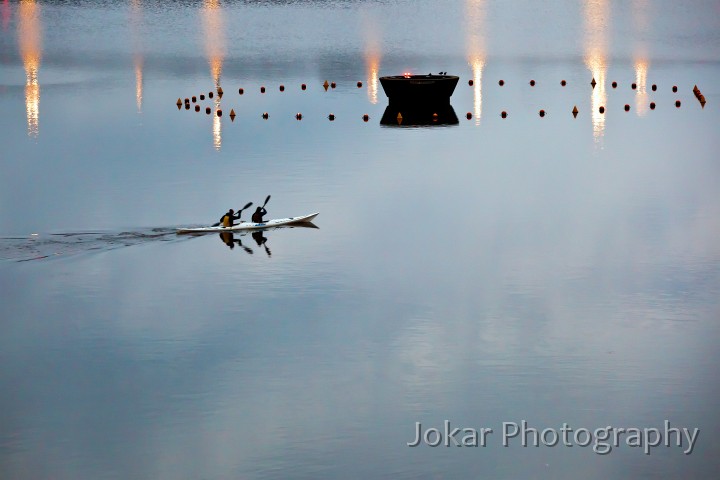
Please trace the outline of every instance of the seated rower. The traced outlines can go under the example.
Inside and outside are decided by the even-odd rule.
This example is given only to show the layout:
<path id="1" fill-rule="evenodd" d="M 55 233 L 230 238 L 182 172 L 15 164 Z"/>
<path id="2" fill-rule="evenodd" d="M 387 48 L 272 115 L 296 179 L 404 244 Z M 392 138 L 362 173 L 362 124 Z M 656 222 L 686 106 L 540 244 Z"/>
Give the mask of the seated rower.
<path id="1" fill-rule="evenodd" d="M 242 212 L 242 210 L 235 214 L 233 209 L 229 209 L 229 211 L 220 218 L 220 224 L 224 227 L 230 227 L 234 226 L 234 220 L 239 220 Z"/>
<path id="2" fill-rule="evenodd" d="M 267 212 L 265 208 L 263 207 L 258 206 L 256 210 L 253 214 L 251 218 L 252 222 L 255 223 L 264 223 L 263 217 Z"/>

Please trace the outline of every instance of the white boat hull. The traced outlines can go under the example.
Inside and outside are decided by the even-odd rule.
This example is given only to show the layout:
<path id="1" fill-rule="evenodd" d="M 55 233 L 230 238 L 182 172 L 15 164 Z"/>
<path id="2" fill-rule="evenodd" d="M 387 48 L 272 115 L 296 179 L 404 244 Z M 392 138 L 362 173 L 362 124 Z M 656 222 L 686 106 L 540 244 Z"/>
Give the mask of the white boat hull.
<path id="1" fill-rule="evenodd" d="M 311 222 L 320 212 L 316 212 L 308 215 L 278 219 L 274 219 L 263 223 L 245 222 L 240 223 L 231 227 L 224 227 L 220 226 L 214 227 L 210 226 L 206 227 L 188 228 L 181 228 L 177 229 L 177 234 L 194 233 L 227 232 L 235 231 L 252 230 L 266 229 L 285 225 L 289 225 L 306 222 Z"/>

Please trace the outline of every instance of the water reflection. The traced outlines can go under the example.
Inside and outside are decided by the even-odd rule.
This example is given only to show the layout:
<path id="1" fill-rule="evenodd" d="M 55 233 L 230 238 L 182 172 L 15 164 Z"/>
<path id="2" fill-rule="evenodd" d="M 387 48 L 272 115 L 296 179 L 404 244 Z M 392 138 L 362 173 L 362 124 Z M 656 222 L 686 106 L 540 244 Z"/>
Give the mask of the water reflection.
<path id="1" fill-rule="evenodd" d="M 2 25 L 3 31 L 7 30 L 10 20 L 11 14 L 11 10 L 9 4 L 9 0 L 4 0 L 0 8 L 0 15 L 2 19 Z"/>
<path id="2" fill-rule="evenodd" d="M 241 239 L 239 238 L 236 239 L 232 232 L 222 232 L 218 234 L 221 240 L 221 241 L 231 249 L 234 249 L 236 245 L 240 247 L 249 254 L 253 254 L 254 253 L 252 249 L 248 247 L 243 245 Z"/>
<path id="3" fill-rule="evenodd" d="M 399 108 L 394 106 L 388 105 L 385 110 L 380 122 L 381 125 L 389 127 L 425 127 L 458 125 L 459 121 L 452 105 L 448 105 L 429 109 L 413 109 Z"/>
<path id="4" fill-rule="evenodd" d="M 379 42 L 380 36 L 377 30 L 377 24 L 379 23 L 372 18 L 363 17 L 363 32 L 365 44 L 364 55 L 367 78 L 367 91 L 368 99 L 371 104 L 377 104 L 378 100 L 379 72 L 381 56 L 381 48 Z"/>
<path id="5" fill-rule="evenodd" d="M 271 254 L 271 253 L 269 249 L 266 244 L 268 239 L 264 235 L 262 230 L 252 232 L 252 236 L 255 241 L 260 248 L 260 246 L 264 247 L 266 253 L 270 258 Z"/>
<path id="6" fill-rule="evenodd" d="M 485 55 L 484 34 L 485 4 L 484 0 L 466 0 L 466 16 L 467 42 L 468 62 L 472 69 L 473 89 L 473 111 L 476 125 L 480 124 L 482 113 L 482 74 L 485 62 Z"/>
<path id="7" fill-rule="evenodd" d="M 142 23 L 142 0 L 131 0 L 130 5 L 130 12 L 131 36 L 133 45 L 134 55 L 135 82 L 136 100 L 137 109 L 138 113 L 142 113 L 143 90 L 143 69 L 144 63 L 142 37 L 141 35 Z"/>
<path id="8" fill-rule="evenodd" d="M 214 86 L 216 90 L 220 87 L 223 64 L 225 53 L 224 24 L 222 16 L 222 9 L 218 0 L 204 0 L 202 11 L 203 25 L 203 35 L 206 53 Z M 222 123 L 221 118 L 214 113 L 212 126 L 213 144 L 216 150 L 220 150 L 222 145 Z M 221 95 L 217 95 L 214 99 L 215 112 L 221 108 Z"/>
<path id="9" fill-rule="evenodd" d="M 599 112 L 600 106 L 606 106 L 607 99 L 606 88 L 607 56 L 607 34 L 610 11 L 608 0 L 586 0 L 584 12 L 585 22 L 585 63 L 596 83 L 591 94 L 591 119 L 593 127 L 593 135 L 597 145 L 601 142 L 605 129 L 605 115 Z"/>
<path id="10" fill-rule="evenodd" d="M 39 136 L 39 112 L 40 88 L 38 77 L 42 54 L 42 42 L 41 27 L 39 15 L 39 7 L 34 0 L 22 0 L 18 7 L 18 32 L 19 48 L 26 73 L 25 97 L 28 135 L 34 137 Z"/>
<path id="11" fill-rule="evenodd" d="M 637 84 L 636 99 L 636 110 L 638 116 L 644 116 L 648 111 L 649 106 L 647 90 L 647 76 L 649 67 L 649 63 L 645 39 L 649 29 L 649 17 L 648 19 L 649 6 L 647 0 L 633 0 L 632 5 L 632 11 L 633 23 L 636 35 L 639 39 L 637 44 L 634 65 L 635 73 L 636 77 L 635 82 Z"/>

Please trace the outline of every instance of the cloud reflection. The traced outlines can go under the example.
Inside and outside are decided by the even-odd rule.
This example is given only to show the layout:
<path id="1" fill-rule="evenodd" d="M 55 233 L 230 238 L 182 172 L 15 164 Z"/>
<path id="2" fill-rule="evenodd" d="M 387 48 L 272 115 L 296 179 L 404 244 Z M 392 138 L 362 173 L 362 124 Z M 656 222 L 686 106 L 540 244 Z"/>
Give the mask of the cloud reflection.
<path id="1" fill-rule="evenodd" d="M 467 48 L 468 62 L 472 69 L 473 87 L 473 109 L 476 125 L 480 124 L 482 113 L 482 74 L 485 63 L 485 40 L 484 36 L 485 4 L 484 0 L 466 0 L 466 26 L 467 36 L 466 40 Z"/>
<path id="2" fill-rule="evenodd" d="M 224 26 L 222 14 L 222 9 L 218 0 L 205 0 L 202 10 L 203 26 L 203 34 L 205 45 L 206 53 L 214 86 L 216 90 L 220 87 L 222 71 L 225 53 Z M 212 127 L 213 143 L 216 150 L 220 151 L 222 144 L 222 125 L 221 118 L 214 114 Z M 214 100 L 214 105 L 216 113 L 221 107 L 221 96 L 217 95 Z"/>
<path id="3" fill-rule="evenodd" d="M 585 20 L 585 63 L 596 83 L 591 94 L 591 117 L 593 128 L 593 135 L 597 145 L 601 142 L 605 129 L 605 115 L 599 112 L 599 106 L 606 106 L 607 98 L 606 90 L 607 56 L 607 32 L 610 13 L 609 5 L 607 0 L 586 0 L 584 12 Z"/>
<path id="4" fill-rule="evenodd" d="M 39 15 L 39 7 L 34 0 L 22 0 L 18 7 L 18 32 L 19 48 L 26 73 L 25 100 L 28 129 L 28 135 L 36 138 L 39 134 L 39 112 L 40 88 L 38 77 L 42 54 L 42 42 L 41 27 Z"/>

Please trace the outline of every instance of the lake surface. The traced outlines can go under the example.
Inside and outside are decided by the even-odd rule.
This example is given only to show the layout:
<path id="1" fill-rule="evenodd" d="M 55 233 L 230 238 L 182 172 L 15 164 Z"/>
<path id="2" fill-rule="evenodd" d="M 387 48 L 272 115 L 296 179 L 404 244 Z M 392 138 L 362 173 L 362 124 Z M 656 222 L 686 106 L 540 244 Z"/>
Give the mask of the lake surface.
<path id="1" fill-rule="evenodd" d="M 720 351 L 720 12 L 717 1 L 397 1 L 1 1 L 0 8 L 0 475 L 2 479 L 457 478 L 713 478 L 720 469 L 720 385 L 717 374 Z M 378 76 L 441 71 L 461 76 L 452 99 L 457 125 L 380 125 L 387 103 Z M 227 209 L 262 203 L 269 193 L 269 219 L 319 212 L 314 228 L 287 228 L 233 237 L 175 235 L 175 228 L 215 223 Z M 640 445 L 624 436 L 604 455 L 572 434 L 568 443 L 522 447 L 519 435 L 503 445 L 503 430 L 523 421 L 535 429 L 600 429 L 641 428 Z M 442 432 L 446 421 L 462 429 L 493 428 L 483 447 L 411 446 L 417 423 Z M 699 430 L 690 454 L 663 430 L 668 426 Z M 199 112 L 175 104 L 198 96 Z M 653 427 L 663 436 L 658 446 L 647 445 Z M 692 91 L 696 84 L 707 100 L 703 108 Z"/>

